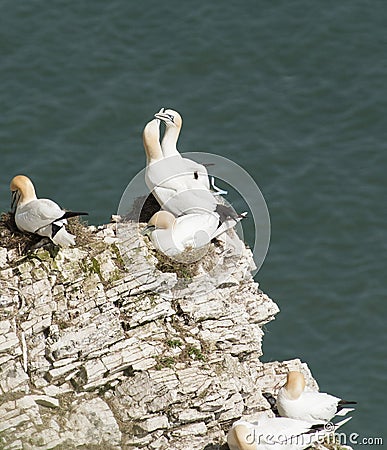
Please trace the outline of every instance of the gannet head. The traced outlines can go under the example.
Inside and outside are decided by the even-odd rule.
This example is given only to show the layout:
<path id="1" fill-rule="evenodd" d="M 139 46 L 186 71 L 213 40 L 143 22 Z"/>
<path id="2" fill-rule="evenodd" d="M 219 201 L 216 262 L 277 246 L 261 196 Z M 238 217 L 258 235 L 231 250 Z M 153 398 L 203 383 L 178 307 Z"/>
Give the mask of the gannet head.
<path id="1" fill-rule="evenodd" d="M 11 180 L 10 187 L 12 197 L 11 202 L 11 211 L 14 213 L 18 205 L 22 205 L 36 199 L 36 195 L 34 186 L 31 180 L 27 176 L 21 175 L 17 175 Z"/>
<path id="2" fill-rule="evenodd" d="M 294 400 L 298 399 L 304 391 L 306 383 L 305 384 L 305 379 L 302 373 L 298 371 L 290 371 L 287 375 L 287 381 L 284 387 L 285 390 L 289 399 Z"/>
<path id="3" fill-rule="evenodd" d="M 167 211 L 157 211 L 151 218 L 148 223 L 147 227 L 143 230 L 142 235 L 148 235 L 153 231 L 157 229 L 171 229 L 175 221 L 175 218 L 173 214 Z"/>
<path id="4" fill-rule="evenodd" d="M 159 119 L 164 122 L 167 128 L 176 128 L 180 130 L 182 126 L 182 118 L 178 112 L 174 110 L 170 109 L 163 109 L 161 110 L 153 116 L 158 119 Z"/>

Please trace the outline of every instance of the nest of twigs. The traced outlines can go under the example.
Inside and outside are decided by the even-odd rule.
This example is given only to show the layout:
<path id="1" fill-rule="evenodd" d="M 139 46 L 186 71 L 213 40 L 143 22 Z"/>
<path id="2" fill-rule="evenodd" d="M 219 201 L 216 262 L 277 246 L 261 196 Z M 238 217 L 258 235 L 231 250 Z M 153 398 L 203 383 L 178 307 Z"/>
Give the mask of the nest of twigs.
<path id="1" fill-rule="evenodd" d="M 20 256 L 24 255 L 42 246 L 55 246 L 49 238 L 43 237 L 33 233 L 21 232 L 16 225 L 13 213 L 7 212 L 9 213 L 2 213 L 0 217 L 0 246 L 7 249 L 16 249 Z M 89 230 L 88 231 L 87 223 L 81 221 L 79 217 L 74 217 L 69 219 L 66 228 L 70 233 L 75 235 L 77 246 L 83 246 L 93 242 L 93 236 Z"/>

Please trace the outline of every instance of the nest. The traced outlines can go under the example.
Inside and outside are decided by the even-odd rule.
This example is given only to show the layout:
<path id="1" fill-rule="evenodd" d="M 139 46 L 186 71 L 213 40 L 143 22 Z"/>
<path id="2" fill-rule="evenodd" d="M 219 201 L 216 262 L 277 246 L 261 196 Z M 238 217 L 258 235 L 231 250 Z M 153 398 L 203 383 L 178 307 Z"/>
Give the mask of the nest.
<path id="1" fill-rule="evenodd" d="M 128 214 L 123 217 L 123 220 L 130 220 L 141 223 L 147 223 L 154 214 L 161 209 L 159 204 L 156 199 L 152 193 L 146 196 L 137 197 L 134 202 L 131 210 Z"/>
<path id="2" fill-rule="evenodd" d="M 0 246 L 9 250 L 16 249 L 20 257 L 40 247 L 47 246 L 55 247 L 51 240 L 45 237 L 40 236 L 36 234 L 26 232 L 22 232 L 17 228 L 14 217 L 14 214 L 7 212 L 9 213 L 2 213 L 0 219 Z M 89 230 L 86 223 L 81 221 L 79 217 L 74 217 L 69 219 L 66 228 L 70 233 L 75 235 L 77 246 L 83 246 L 92 242 L 94 237 Z"/>

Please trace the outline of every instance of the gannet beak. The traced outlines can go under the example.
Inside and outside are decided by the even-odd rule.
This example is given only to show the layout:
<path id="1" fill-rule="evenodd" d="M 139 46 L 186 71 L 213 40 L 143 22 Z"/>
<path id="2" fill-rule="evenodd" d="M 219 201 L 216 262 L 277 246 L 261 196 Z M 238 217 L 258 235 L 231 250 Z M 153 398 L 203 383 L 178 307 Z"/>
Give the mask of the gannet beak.
<path id="1" fill-rule="evenodd" d="M 14 190 L 16 191 L 12 191 L 11 198 L 11 212 L 14 213 L 15 213 L 16 209 L 20 196 L 20 194 L 18 190 Z"/>
<path id="2" fill-rule="evenodd" d="M 142 230 L 141 234 L 145 236 L 145 235 L 150 236 L 148 235 L 156 229 L 157 228 L 153 225 L 149 225 L 145 227 L 144 230 Z"/>
<path id="3" fill-rule="evenodd" d="M 154 114 L 154 118 L 159 118 L 158 115 L 163 115 L 164 111 L 165 113 L 165 108 L 161 108 L 158 112 Z"/>
<path id="4" fill-rule="evenodd" d="M 172 115 L 168 114 L 167 115 L 164 111 L 160 111 L 154 115 L 154 117 L 164 122 L 168 122 L 167 121 L 174 123 L 174 118 Z"/>

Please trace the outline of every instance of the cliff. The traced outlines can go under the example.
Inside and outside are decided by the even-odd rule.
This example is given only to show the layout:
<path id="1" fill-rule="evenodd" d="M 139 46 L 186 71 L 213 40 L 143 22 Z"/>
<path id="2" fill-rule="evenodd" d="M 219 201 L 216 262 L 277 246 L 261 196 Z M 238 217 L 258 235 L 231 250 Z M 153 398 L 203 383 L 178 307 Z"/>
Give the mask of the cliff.
<path id="1" fill-rule="evenodd" d="M 263 328 L 279 311 L 277 305 L 260 290 L 250 273 L 253 263 L 251 253 L 231 231 L 226 240 L 212 244 L 203 258 L 187 266 L 172 263 L 156 254 L 149 241 L 138 232 L 142 226 L 128 221 L 84 229 L 78 247 L 57 251 L 48 245 L 21 256 L 18 248 L 0 248 L 0 448 L 12 450 L 76 449 L 143 449 L 196 450 L 225 448 L 225 432 L 233 421 L 243 415 L 248 417 L 264 411 L 271 415 L 270 405 L 261 393 L 275 392 L 289 368 L 301 369 L 307 377 L 309 386 L 317 388 L 307 366 L 298 361 L 261 363 Z"/>

